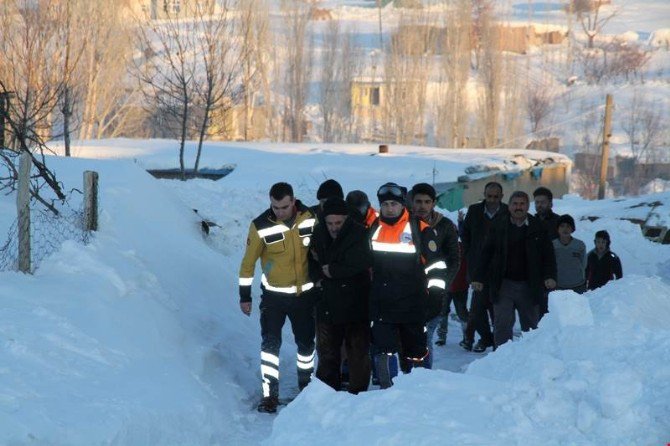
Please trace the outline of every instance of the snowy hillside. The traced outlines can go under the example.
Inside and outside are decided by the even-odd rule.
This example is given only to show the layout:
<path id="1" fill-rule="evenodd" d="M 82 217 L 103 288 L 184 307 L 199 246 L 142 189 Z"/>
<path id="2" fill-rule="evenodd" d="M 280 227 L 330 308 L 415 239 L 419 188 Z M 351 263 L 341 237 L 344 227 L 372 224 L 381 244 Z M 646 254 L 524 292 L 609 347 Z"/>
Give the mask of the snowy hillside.
<path id="1" fill-rule="evenodd" d="M 76 147 L 77 159 L 51 158 L 47 160 L 67 189 L 80 186 L 83 169 L 100 172 L 100 229 L 87 246 L 68 241 L 30 276 L 12 272 L 0 272 L 0 444 L 80 445 L 219 444 L 328 444 L 587 444 L 650 445 L 670 442 L 670 332 L 670 247 L 646 241 L 636 225 L 620 218 L 645 218 L 651 208 L 639 203 L 662 202 L 654 211 L 656 222 L 670 222 L 670 193 L 614 201 L 588 202 L 571 195 L 555 202 L 556 213 L 570 212 L 578 222 L 575 236 L 591 247 L 595 230 L 607 229 L 612 237 L 612 249 L 622 258 L 624 279 L 581 297 L 570 292 L 553 293 L 551 311 L 538 330 L 485 356 L 460 350 L 453 326 L 446 347 L 437 349 L 436 370 L 420 370 L 399 378 L 393 389 L 354 396 L 334 391 L 315 381 L 275 417 L 254 411 L 260 391 L 259 360 L 258 283 L 254 283 L 254 310 L 248 319 L 238 309 L 237 273 L 249 221 L 267 207 L 267 190 L 274 181 L 289 180 L 305 203 L 313 204 L 316 187 L 326 178 L 337 178 L 346 191 L 360 187 L 373 197 L 378 185 L 390 180 L 409 186 L 432 178 L 434 166 L 445 177 L 459 173 L 464 166 L 485 162 L 484 152 L 461 153 L 459 160 L 431 156 L 430 149 L 407 147 L 392 156 L 369 156 L 370 147 L 352 146 L 342 154 L 309 146 L 274 146 L 214 145 L 205 147 L 203 166 L 237 165 L 234 172 L 218 181 L 196 180 L 185 182 L 152 179 L 143 168 L 175 166 L 175 142 L 118 140 Z M 297 394 L 290 330 L 282 351 L 282 396 Z M 0 197 L 0 234 L 5 234 L 15 217 L 13 195 Z M 195 209 L 221 226 L 203 238 Z M 501 160 L 487 152 L 488 163 Z M 592 222 L 580 217 L 601 217 Z"/>

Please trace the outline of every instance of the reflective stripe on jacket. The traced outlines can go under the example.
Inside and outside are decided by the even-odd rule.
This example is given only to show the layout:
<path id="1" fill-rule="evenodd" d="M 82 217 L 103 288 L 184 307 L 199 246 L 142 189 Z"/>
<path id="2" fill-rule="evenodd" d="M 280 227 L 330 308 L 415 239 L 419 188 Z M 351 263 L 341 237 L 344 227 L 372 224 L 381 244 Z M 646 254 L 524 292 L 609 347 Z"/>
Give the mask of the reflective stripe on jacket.
<path id="1" fill-rule="evenodd" d="M 283 222 L 277 220 L 270 208 L 251 222 L 249 229 L 246 250 L 240 266 L 239 281 L 240 302 L 251 302 L 251 288 L 253 281 L 256 261 L 260 258 L 262 270 L 261 280 L 263 288 L 274 292 L 292 294 L 299 294 L 312 288 L 314 284 L 309 280 L 307 258 L 312 234 L 316 219 L 310 210 L 299 201 L 296 201 L 297 214 L 291 227 L 286 226 Z"/>
<path id="2" fill-rule="evenodd" d="M 446 265 L 439 253 L 434 230 L 425 223 L 415 219 L 411 219 L 406 209 L 395 224 L 384 223 L 381 219 L 372 227 L 373 277 L 371 296 L 371 319 L 392 322 L 424 322 L 427 293 L 427 288 L 442 292 L 446 286 L 443 276 Z"/>

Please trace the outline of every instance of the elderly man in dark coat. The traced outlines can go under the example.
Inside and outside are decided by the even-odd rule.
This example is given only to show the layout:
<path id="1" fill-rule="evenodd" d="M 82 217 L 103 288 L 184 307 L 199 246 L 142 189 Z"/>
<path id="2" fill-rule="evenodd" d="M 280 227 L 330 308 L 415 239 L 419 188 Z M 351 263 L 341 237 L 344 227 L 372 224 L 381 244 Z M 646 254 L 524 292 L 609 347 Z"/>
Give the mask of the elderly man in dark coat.
<path id="1" fill-rule="evenodd" d="M 367 390 L 370 377 L 370 334 L 368 313 L 370 282 L 370 268 L 373 261 L 366 227 L 350 216 L 346 202 L 340 198 L 329 198 L 323 205 L 324 224 L 316 225 L 310 248 L 310 277 L 316 283 L 321 295 L 317 305 L 317 344 L 318 366 L 315 376 L 338 391 L 342 386 L 340 371 L 341 361 L 341 348 L 344 343 L 349 369 L 349 392 L 356 393 Z"/>

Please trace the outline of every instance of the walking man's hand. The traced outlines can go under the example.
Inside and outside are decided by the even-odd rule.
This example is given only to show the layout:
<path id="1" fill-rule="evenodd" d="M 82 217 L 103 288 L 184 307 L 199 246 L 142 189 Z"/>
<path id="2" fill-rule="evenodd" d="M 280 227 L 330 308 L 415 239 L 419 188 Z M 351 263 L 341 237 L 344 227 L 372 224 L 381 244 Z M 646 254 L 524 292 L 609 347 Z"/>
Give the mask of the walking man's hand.
<path id="1" fill-rule="evenodd" d="M 243 313 L 247 316 L 250 316 L 251 312 L 252 304 L 251 302 L 240 302 L 240 308 Z"/>

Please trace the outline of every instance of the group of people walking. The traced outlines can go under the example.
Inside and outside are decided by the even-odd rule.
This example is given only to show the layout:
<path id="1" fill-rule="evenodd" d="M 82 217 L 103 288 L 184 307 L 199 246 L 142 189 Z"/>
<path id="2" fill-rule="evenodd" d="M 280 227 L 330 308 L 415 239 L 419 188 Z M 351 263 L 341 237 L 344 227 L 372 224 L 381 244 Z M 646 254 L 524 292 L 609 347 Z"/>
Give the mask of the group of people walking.
<path id="1" fill-rule="evenodd" d="M 596 233 L 596 248 L 586 257 L 584 243 L 570 236 L 576 227 L 571 216 L 558 216 L 551 211 L 552 194 L 546 187 L 535 191 L 536 216 L 529 215 L 530 197 L 517 190 L 504 205 L 502 185 L 494 182 L 485 185 L 484 200 L 469 207 L 466 215 L 459 211 L 458 226 L 435 209 L 436 191 L 429 183 L 415 184 L 410 191 L 396 183 L 386 183 L 377 189 L 378 213 L 364 192 L 355 190 L 345 196 L 338 181 L 326 180 L 316 193 L 319 204 L 310 208 L 297 200 L 289 183 L 275 183 L 270 190 L 270 208 L 251 222 L 239 276 L 240 308 L 245 315 L 252 314 L 251 290 L 256 262 L 261 258 L 261 297 L 260 301 L 262 398 L 257 409 L 262 412 L 275 412 L 278 404 L 279 384 L 279 354 L 282 328 L 288 316 L 297 347 L 298 385 L 301 391 L 310 381 L 318 354 L 316 377 L 335 389 L 343 389 L 341 364 L 346 358 L 349 392 L 356 393 L 367 390 L 372 371 L 381 388 L 392 387 L 396 354 L 400 359 L 400 369 L 407 374 L 415 367 L 432 367 L 433 334 L 437 332 L 436 346 L 445 345 L 451 301 L 463 326 L 462 348 L 482 352 L 510 341 L 517 312 L 523 330 L 535 329 L 542 314 L 547 312 L 548 291 L 558 288 L 582 292 L 602 285 L 608 280 L 621 277 L 621 263 L 609 249 L 609 237 L 604 230 Z M 469 311 L 467 305 L 469 285 L 473 290 Z M 474 345 L 474 333 L 479 333 L 479 341 Z"/>

